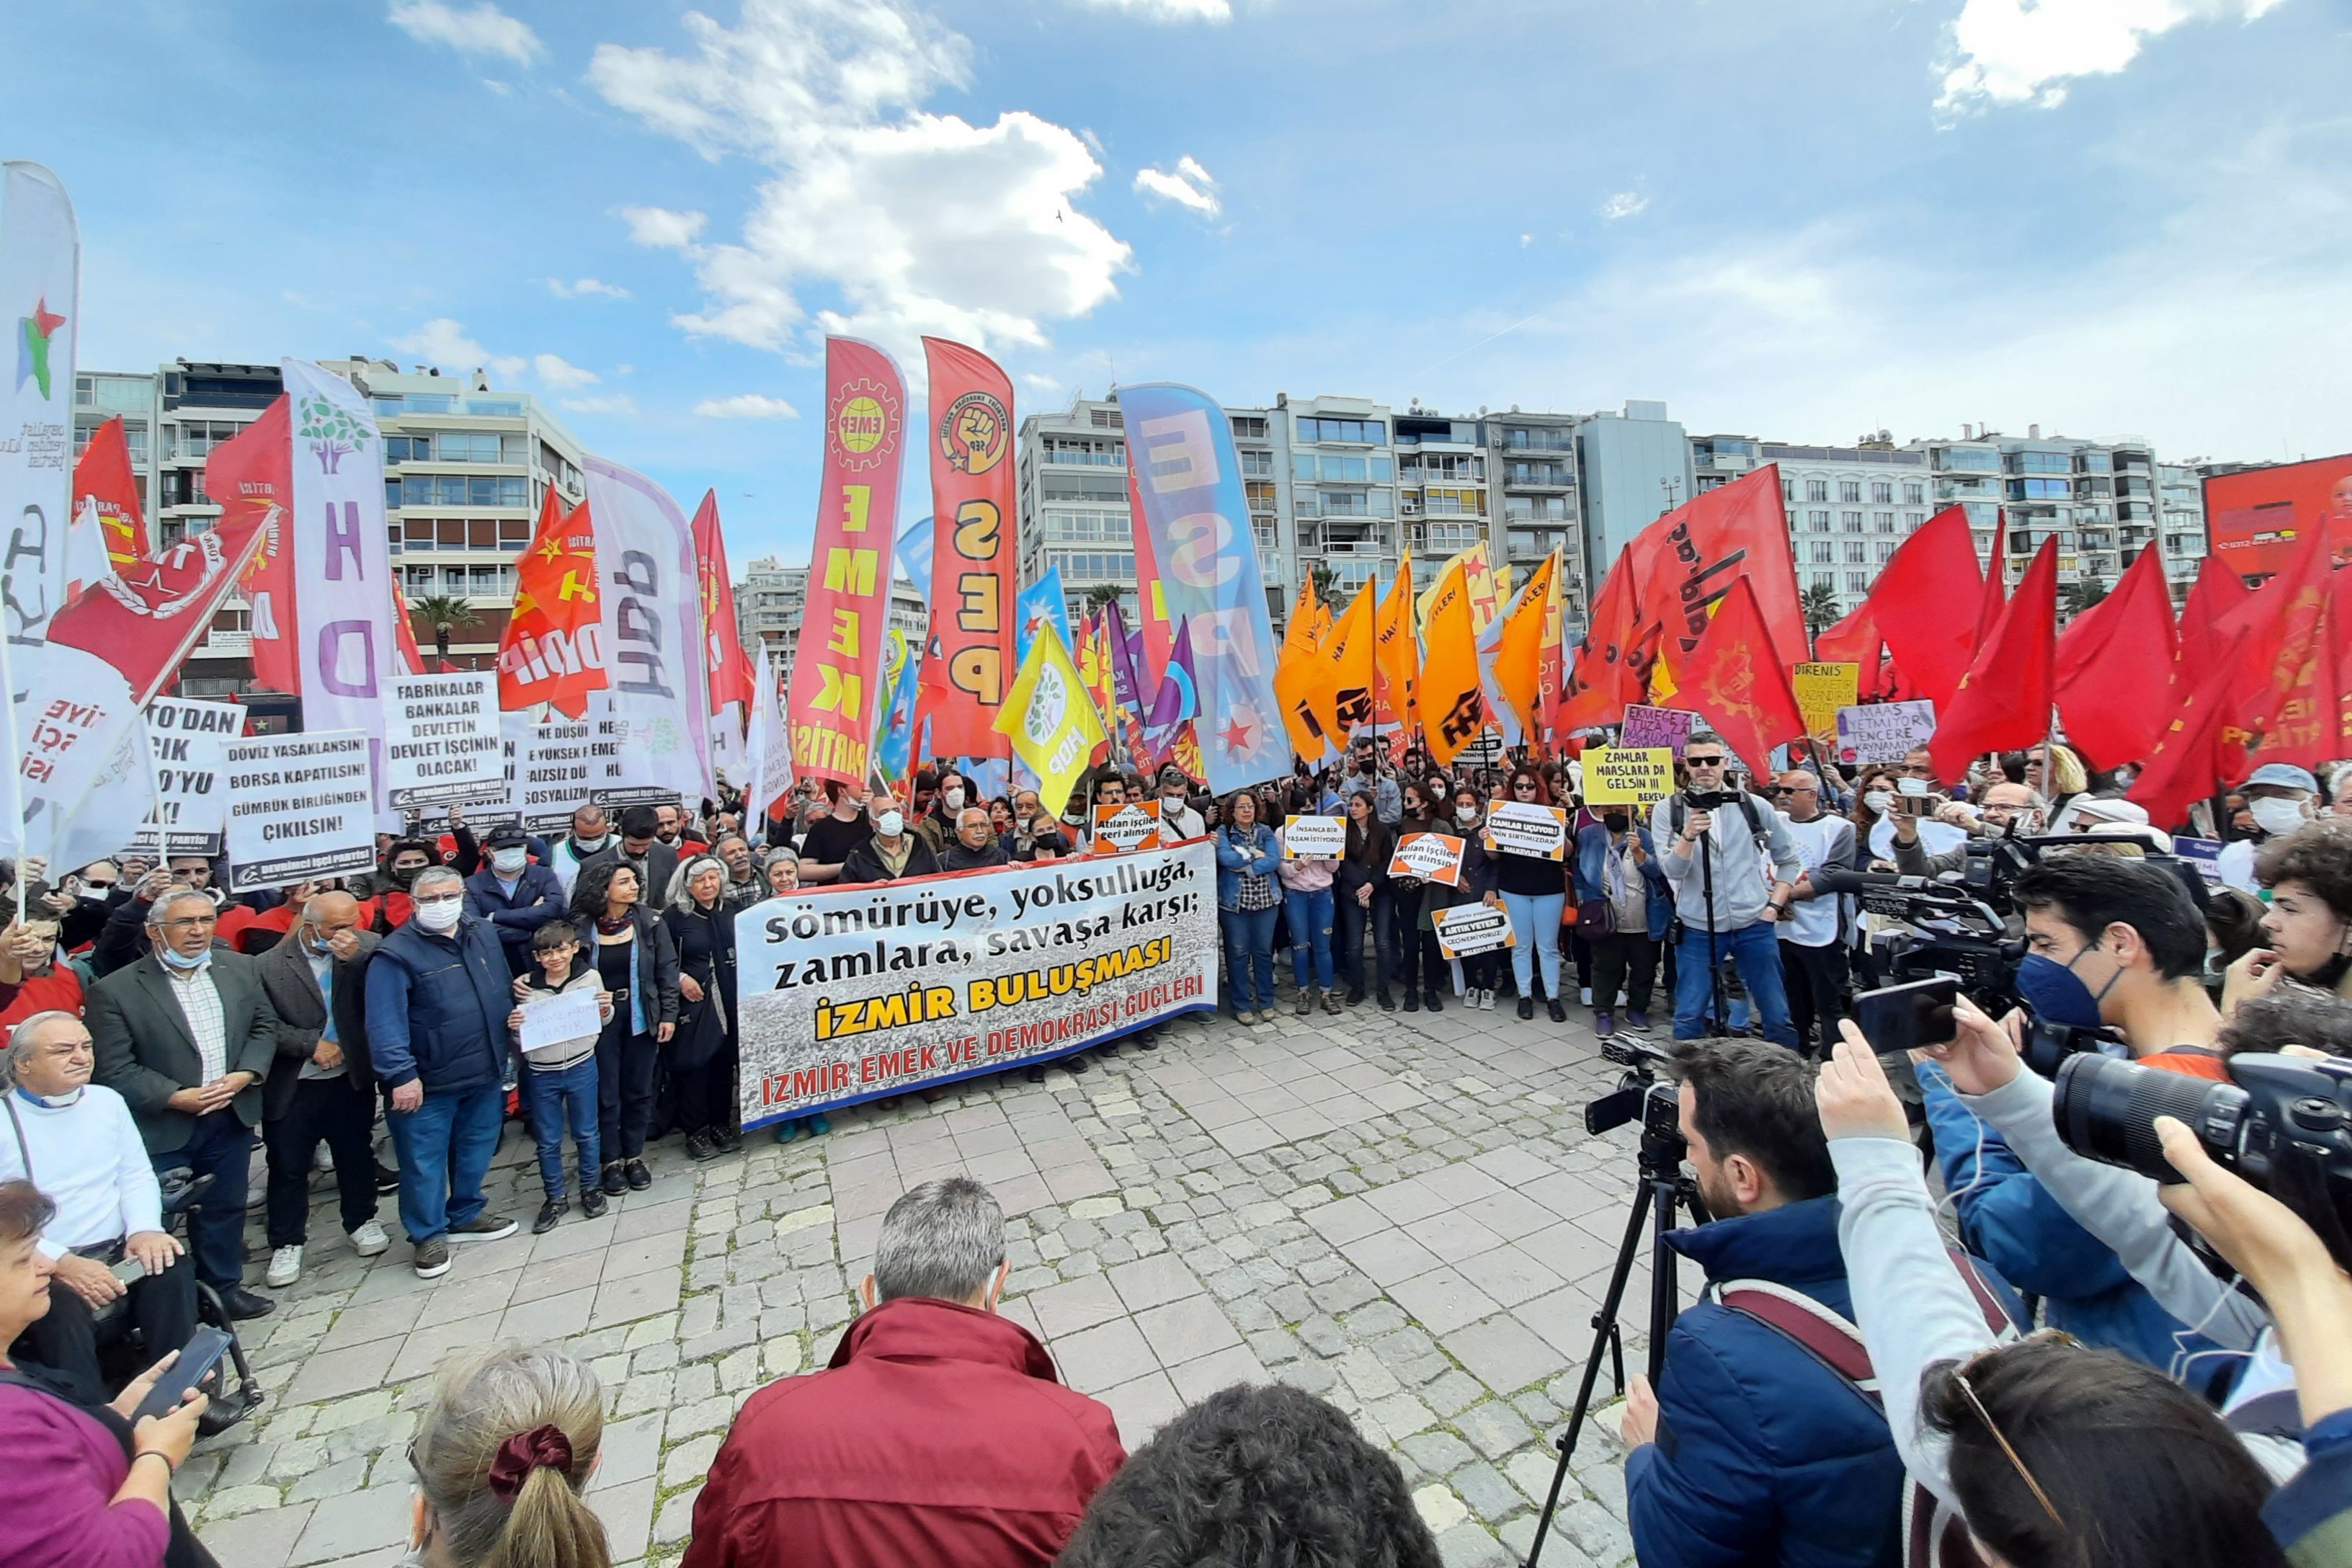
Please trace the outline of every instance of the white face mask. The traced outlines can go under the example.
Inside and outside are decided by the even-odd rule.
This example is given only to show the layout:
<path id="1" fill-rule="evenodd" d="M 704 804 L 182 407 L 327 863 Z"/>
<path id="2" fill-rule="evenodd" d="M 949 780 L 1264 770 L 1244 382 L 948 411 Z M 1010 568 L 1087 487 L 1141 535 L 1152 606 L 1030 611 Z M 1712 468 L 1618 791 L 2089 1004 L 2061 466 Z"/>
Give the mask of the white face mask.
<path id="1" fill-rule="evenodd" d="M 1864 804 L 1874 814 L 1882 816 L 1891 810 L 1895 796 L 1888 792 L 1881 790 L 1868 792 L 1864 798 Z"/>
<path id="2" fill-rule="evenodd" d="M 903 815 L 895 809 L 883 813 L 876 821 L 876 831 L 884 837 L 898 837 L 903 831 L 905 824 Z"/>
<path id="3" fill-rule="evenodd" d="M 1458 822 L 1465 824 L 1475 822 L 1479 814 L 1475 806 L 1465 805 L 1457 807 L 1455 814 Z"/>
<path id="4" fill-rule="evenodd" d="M 521 847 L 511 847 L 494 850 L 491 855 L 492 867 L 498 871 L 509 874 L 517 872 L 523 868 L 528 860 L 528 850 Z"/>
<path id="5" fill-rule="evenodd" d="M 427 901 L 417 901 L 414 907 L 415 919 L 426 930 L 437 932 L 445 932 L 457 927 L 463 911 L 463 898 L 445 897 Z"/>
<path id="6" fill-rule="evenodd" d="M 2249 803 L 2249 810 L 2256 825 L 2266 834 L 2278 836 L 2294 832 L 2311 819 L 2303 802 L 2277 797 L 2261 797 Z"/>
<path id="7" fill-rule="evenodd" d="M 946 805 L 950 811 L 961 810 L 965 803 L 965 791 L 960 786 L 949 786 L 942 793 Z"/>

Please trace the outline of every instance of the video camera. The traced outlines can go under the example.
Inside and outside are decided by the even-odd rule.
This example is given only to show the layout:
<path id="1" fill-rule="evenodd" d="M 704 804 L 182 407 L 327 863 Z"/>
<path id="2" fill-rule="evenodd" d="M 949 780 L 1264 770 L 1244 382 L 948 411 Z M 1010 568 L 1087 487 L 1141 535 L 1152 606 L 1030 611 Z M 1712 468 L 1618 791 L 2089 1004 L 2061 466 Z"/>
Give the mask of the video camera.
<path id="1" fill-rule="evenodd" d="M 1600 1043 L 1603 1058 L 1628 1068 L 1615 1089 L 1588 1103 L 1584 1117 L 1587 1132 L 1597 1137 L 1640 1117 L 1643 1133 L 1644 1158 L 1662 1157 L 1677 1167 L 1687 1149 L 1681 1133 L 1679 1097 L 1676 1085 L 1658 1079 L 1656 1068 L 1670 1060 L 1668 1051 L 1643 1039 L 1615 1036 Z"/>

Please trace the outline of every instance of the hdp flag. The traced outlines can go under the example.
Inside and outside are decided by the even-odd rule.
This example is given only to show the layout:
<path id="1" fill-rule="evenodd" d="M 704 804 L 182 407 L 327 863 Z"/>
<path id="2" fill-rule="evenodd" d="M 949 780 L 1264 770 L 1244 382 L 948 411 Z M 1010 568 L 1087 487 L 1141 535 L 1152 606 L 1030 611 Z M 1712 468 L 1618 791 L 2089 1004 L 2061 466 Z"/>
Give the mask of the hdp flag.
<path id="1" fill-rule="evenodd" d="M 1058 633 L 1036 637 L 995 723 L 996 731 L 1010 737 L 1013 752 L 1037 778 L 1040 798 L 1048 811 L 1059 816 L 1089 765 L 1096 747 L 1107 740 L 1098 714 Z"/>
<path id="2" fill-rule="evenodd" d="M 1192 646 L 1203 757 L 1212 791 L 1219 794 L 1275 776 L 1286 768 L 1288 750 L 1273 687 L 1276 648 L 1230 422 L 1218 404 L 1195 389 L 1163 384 L 1120 389 L 1131 489 L 1157 574 L 1160 603 L 1171 621 L 1186 625 Z"/>

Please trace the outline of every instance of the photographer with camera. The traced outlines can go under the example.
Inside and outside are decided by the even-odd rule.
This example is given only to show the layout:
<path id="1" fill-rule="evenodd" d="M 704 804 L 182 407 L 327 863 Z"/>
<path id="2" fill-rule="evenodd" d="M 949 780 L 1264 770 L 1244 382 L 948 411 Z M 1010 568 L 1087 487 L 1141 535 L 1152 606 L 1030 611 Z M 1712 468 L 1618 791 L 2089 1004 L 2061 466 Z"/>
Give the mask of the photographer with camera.
<path id="1" fill-rule="evenodd" d="M 1768 800 L 1725 786 L 1727 749 L 1719 737 L 1699 731 L 1685 744 L 1688 787 L 1656 803 L 1651 826 L 1662 868 L 1673 890 L 1681 933 L 1675 947 L 1675 1039 L 1695 1039 L 1729 1027 L 1722 1013 L 1717 964 L 1730 957 L 1767 1038 L 1794 1050 L 1798 1044 L 1789 1010 L 1775 927 L 1785 915 L 1802 866 L 1785 826 Z"/>
<path id="2" fill-rule="evenodd" d="M 2222 1006 L 2226 1012 L 2288 979 L 2314 990 L 2352 997 L 2352 819 L 2331 817 L 2306 825 L 2265 844 L 2255 862 L 2255 873 L 2271 896 L 2260 924 L 2267 943 L 2231 963 L 2225 974 Z"/>
<path id="3" fill-rule="evenodd" d="M 1988 786 L 1979 805 L 1950 801 L 1937 807 L 1929 818 L 1977 837 L 2000 837 L 2013 825 L 2020 835 L 2041 833 L 2046 806 L 2041 796 L 2026 785 L 2003 782 Z M 1963 869 L 1966 858 L 1965 847 L 1939 854 L 1930 852 L 1921 838 L 1919 816 L 1895 813 L 1889 817 L 1892 828 L 1892 858 L 1899 874 L 1937 877 Z"/>
<path id="4" fill-rule="evenodd" d="M 1882 1415 L 1801 1342 L 1742 1302 L 1791 1304 L 1796 1311 L 1849 1317 L 1853 1309 L 1837 1236 L 1836 1177 L 1814 1105 L 1813 1066 L 1776 1046 L 1738 1038 L 1678 1043 L 1666 1068 L 1679 1081 L 1679 1124 L 1709 1222 L 1669 1233 L 1668 1244 L 1700 1266 L 1718 1300 L 1702 1300 L 1675 1318 L 1657 1388 L 1638 1378 L 1630 1386 L 1624 1421 L 1628 1521 L 1643 1564 L 1853 1564 L 1882 1568 L 1899 1562 L 1903 1464 Z"/>

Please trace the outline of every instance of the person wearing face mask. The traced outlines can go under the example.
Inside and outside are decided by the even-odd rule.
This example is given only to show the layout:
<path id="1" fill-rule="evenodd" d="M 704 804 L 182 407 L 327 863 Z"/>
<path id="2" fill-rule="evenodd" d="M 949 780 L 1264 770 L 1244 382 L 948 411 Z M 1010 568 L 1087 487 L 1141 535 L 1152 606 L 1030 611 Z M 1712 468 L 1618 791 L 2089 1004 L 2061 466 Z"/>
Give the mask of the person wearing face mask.
<path id="1" fill-rule="evenodd" d="M 1402 795 L 1397 780 L 1379 772 L 1379 742 L 1370 736 L 1359 738 L 1352 748 L 1351 765 L 1338 783 L 1338 791 L 1342 802 L 1358 793 L 1370 793 L 1373 799 L 1375 816 L 1392 832 L 1403 817 Z"/>
<path id="2" fill-rule="evenodd" d="M 1159 784 L 1163 844 L 1203 837 L 1208 830 L 1202 813 L 1189 803 L 1190 780 L 1180 769 L 1171 764 L 1160 770 Z"/>
<path id="3" fill-rule="evenodd" d="M 898 802 L 886 793 L 874 795 L 867 805 L 873 834 L 848 853 L 838 879 L 843 885 L 884 882 L 938 874 L 941 868 L 932 848 L 912 831 Z"/>
<path id="4" fill-rule="evenodd" d="M 373 929 L 382 935 L 405 923 L 411 917 L 413 883 L 417 876 L 436 863 L 434 846 L 421 838 L 396 839 L 383 857 Z"/>
<path id="5" fill-rule="evenodd" d="M 590 803 L 574 809 L 571 832 L 554 845 L 549 865 L 567 900 L 582 868 L 595 858 L 610 858 L 616 851 L 604 808 Z"/>
<path id="6" fill-rule="evenodd" d="M 851 785 L 835 781 L 824 786 L 830 793 L 829 810 L 809 822 L 799 847 L 800 860 L 798 879 L 803 885 L 818 886 L 840 882 L 850 854 L 870 837 L 874 827 L 866 808 L 868 793 L 864 785 Z"/>
<path id="7" fill-rule="evenodd" d="M 488 1209 L 482 1184 L 504 1121 L 504 1073 L 515 1044 L 509 1026 L 511 976 L 499 942 L 488 923 L 466 912 L 464 882 L 452 868 L 430 868 L 410 886 L 415 916 L 381 942 L 364 977 L 367 1037 L 376 1078 L 391 1093 L 386 1122 L 399 1156 L 399 1216 L 414 1249 L 413 1267 L 419 1279 L 436 1279 L 450 1269 L 450 1243 L 493 1240 L 515 1234 L 516 1221 Z"/>
<path id="8" fill-rule="evenodd" d="M 1425 886 L 1420 921 L 1433 933 L 1435 915 L 1445 909 L 1479 901 L 1501 909 L 1495 860 L 1482 847 L 1484 813 L 1476 792 L 1465 784 L 1456 792 L 1451 823 L 1443 830 L 1464 840 L 1460 880 L 1453 887 L 1433 882 Z M 1496 953 L 1493 950 L 1460 958 L 1465 987 L 1463 999 L 1465 1006 L 1493 1010 Z M 1429 984 L 1423 1002 L 1433 1011 L 1439 1010 L 1436 987 Z"/>
<path id="9" fill-rule="evenodd" d="M 2286 982 L 2352 998 L 2352 820 L 2331 817 L 2305 826 L 2284 837 L 2263 845 L 2255 870 L 2269 897 L 2260 925 L 2266 943 L 2231 963 L 2226 971 L 2222 1007 L 2228 1013 L 2248 997 L 2260 995 Z"/>
<path id="10" fill-rule="evenodd" d="M 2317 781 L 2308 771 L 2294 765 L 2273 763 L 2256 767 L 2242 788 L 2255 831 L 2252 837 L 2237 837 L 2223 847 L 2217 860 L 2218 874 L 2224 884 L 2258 896 L 2262 886 L 2254 863 L 2263 846 L 2294 832 L 2317 816 Z"/>
<path id="11" fill-rule="evenodd" d="M 373 1257 L 387 1249 L 389 1239 L 377 1219 L 372 1142 L 376 1082 L 367 1042 L 363 1006 L 366 971 L 382 939 L 362 929 L 358 903 L 346 892 L 315 893 L 305 901 L 300 924 L 254 963 L 275 1026 L 278 1058 L 264 1086 L 263 1137 L 269 1168 L 266 1216 L 272 1255 L 264 1283 L 274 1289 L 292 1285 L 299 1276 L 307 1243 L 308 1183 L 314 1150 L 324 1141 L 334 1168 L 343 1228 L 358 1256 Z"/>
<path id="12" fill-rule="evenodd" d="M 530 941 L 539 925 L 564 910 L 568 895 L 551 868 L 530 861 L 525 832 L 516 824 L 503 824 L 490 832 L 487 843 L 487 864 L 465 879 L 467 911 L 490 923 L 499 939 L 512 974 L 521 975 L 532 968 Z"/>
<path id="13" fill-rule="evenodd" d="M 970 805 L 978 804 L 962 774 L 950 768 L 940 772 L 937 789 L 911 826 L 936 856 L 944 856 L 956 838 L 961 813 Z"/>

